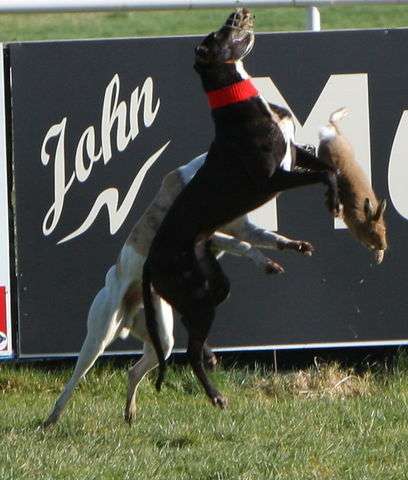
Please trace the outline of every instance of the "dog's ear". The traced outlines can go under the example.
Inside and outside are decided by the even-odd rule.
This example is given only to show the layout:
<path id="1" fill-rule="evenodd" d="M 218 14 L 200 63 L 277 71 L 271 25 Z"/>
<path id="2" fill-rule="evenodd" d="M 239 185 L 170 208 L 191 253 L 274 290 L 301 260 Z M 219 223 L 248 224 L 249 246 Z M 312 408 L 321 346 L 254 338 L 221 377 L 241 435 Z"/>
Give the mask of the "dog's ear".
<path id="1" fill-rule="evenodd" d="M 194 68 L 199 74 L 208 67 L 208 66 L 210 62 L 210 50 L 206 45 L 200 44 L 195 49 L 195 57 Z"/>
<path id="2" fill-rule="evenodd" d="M 196 61 L 206 61 L 208 56 L 209 50 L 207 46 L 201 44 L 196 47 L 195 50 Z"/>

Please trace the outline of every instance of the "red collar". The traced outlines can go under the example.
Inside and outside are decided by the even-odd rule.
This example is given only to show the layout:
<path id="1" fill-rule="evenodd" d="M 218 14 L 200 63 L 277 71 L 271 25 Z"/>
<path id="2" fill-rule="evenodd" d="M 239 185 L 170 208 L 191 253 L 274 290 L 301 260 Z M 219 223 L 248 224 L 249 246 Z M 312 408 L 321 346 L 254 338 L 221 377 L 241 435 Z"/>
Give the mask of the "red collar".
<path id="1" fill-rule="evenodd" d="M 215 109 L 229 105 L 235 103 L 241 102 L 249 99 L 260 94 L 255 87 L 250 79 L 246 79 L 238 82 L 226 87 L 208 92 L 207 93 L 208 100 L 210 105 L 211 109 Z"/>

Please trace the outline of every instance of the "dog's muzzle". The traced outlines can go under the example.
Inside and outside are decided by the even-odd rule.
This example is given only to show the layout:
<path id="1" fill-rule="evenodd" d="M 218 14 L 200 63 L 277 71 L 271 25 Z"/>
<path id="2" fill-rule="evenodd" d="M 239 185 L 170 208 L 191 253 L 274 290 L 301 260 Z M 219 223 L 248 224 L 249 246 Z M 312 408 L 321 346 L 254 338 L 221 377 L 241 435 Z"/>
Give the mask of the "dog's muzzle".
<path id="1" fill-rule="evenodd" d="M 230 40 L 233 44 L 236 55 L 241 59 L 245 57 L 252 49 L 255 40 L 253 28 L 254 28 L 254 18 L 248 9 L 239 8 L 234 13 L 229 16 L 224 25 L 220 30 L 221 31 L 224 29 L 233 30 L 230 34 Z"/>
<path id="2" fill-rule="evenodd" d="M 236 30 L 249 32 L 253 33 L 254 25 L 254 18 L 250 12 L 250 11 L 244 8 L 238 8 L 234 13 L 229 16 L 225 23 L 225 26 Z"/>

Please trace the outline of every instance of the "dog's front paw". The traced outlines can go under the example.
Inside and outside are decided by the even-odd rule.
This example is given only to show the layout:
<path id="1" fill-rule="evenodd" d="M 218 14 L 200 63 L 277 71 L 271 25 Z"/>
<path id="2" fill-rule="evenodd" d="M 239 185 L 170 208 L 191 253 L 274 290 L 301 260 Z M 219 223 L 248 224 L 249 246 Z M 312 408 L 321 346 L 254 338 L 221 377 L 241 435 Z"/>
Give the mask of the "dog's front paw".
<path id="1" fill-rule="evenodd" d="M 315 250 L 312 244 L 306 241 L 300 240 L 293 240 L 295 241 L 291 241 L 287 244 L 286 245 L 286 249 L 289 249 L 310 257 Z"/>
<path id="2" fill-rule="evenodd" d="M 267 263 L 265 265 L 265 272 L 268 274 L 277 274 L 284 273 L 285 270 L 284 269 L 280 264 L 270 259 L 269 259 Z"/>
<path id="3" fill-rule="evenodd" d="M 307 256 L 311 256 L 315 250 L 312 244 L 308 242 L 304 241 L 299 241 L 299 252 Z"/>
<path id="4" fill-rule="evenodd" d="M 227 408 L 228 404 L 228 402 L 227 398 L 222 395 L 218 393 L 217 394 L 213 396 L 211 400 L 213 405 L 223 409 Z"/>

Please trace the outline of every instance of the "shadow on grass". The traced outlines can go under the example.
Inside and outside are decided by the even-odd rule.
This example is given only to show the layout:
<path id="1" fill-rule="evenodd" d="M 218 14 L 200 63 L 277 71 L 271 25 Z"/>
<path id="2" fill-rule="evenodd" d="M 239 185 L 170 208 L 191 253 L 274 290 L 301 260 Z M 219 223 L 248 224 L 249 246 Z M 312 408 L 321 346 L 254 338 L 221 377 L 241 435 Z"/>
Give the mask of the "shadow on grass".
<path id="1" fill-rule="evenodd" d="M 43 427 L 43 420 L 36 418 L 24 424 L 13 425 L 0 425 L 0 437 L 3 435 L 7 435 L 12 433 L 20 435 L 21 434 L 34 434 L 32 433 L 43 434 L 47 432 Z"/>
<path id="2" fill-rule="evenodd" d="M 190 438 L 186 436 L 171 438 L 163 438 L 156 441 L 154 443 L 157 448 L 161 450 L 164 449 L 174 449 L 179 450 L 188 447 L 194 446 L 195 442 Z"/>

